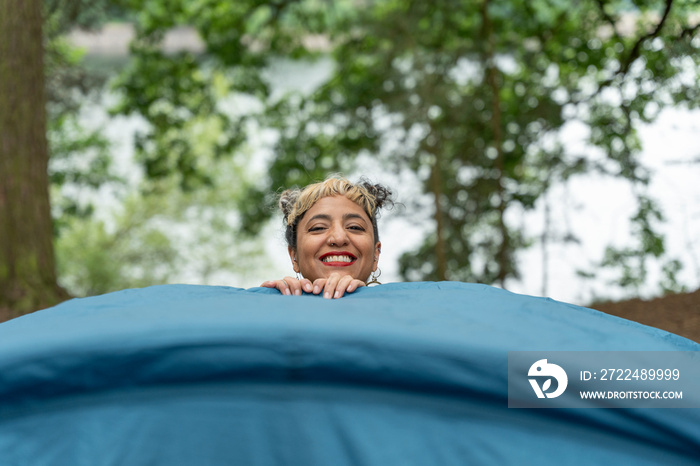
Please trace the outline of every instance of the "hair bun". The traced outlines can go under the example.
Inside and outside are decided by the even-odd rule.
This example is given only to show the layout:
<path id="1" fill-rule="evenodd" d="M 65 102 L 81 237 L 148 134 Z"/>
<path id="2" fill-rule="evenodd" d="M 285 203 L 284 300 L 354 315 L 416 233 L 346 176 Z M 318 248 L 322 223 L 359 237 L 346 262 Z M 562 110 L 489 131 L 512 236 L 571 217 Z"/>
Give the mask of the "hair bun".
<path id="1" fill-rule="evenodd" d="M 379 209 L 386 205 L 393 205 L 392 195 L 392 191 L 388 188 L 380 184 L 374 184 L 366 180 L 364 180 L 360 183 L 374 199 L 375 206 L 375 210 Z"/>
<path id="2" fill-rule="evenodd" d="M 279 207 L 283 213 L 285 222 L 294 209 L 295 204 L 299 196 L 300 192 L 298 189 L 288 189 L 283 192 L 280 196 L 279 203 L 278 202 Z"/>

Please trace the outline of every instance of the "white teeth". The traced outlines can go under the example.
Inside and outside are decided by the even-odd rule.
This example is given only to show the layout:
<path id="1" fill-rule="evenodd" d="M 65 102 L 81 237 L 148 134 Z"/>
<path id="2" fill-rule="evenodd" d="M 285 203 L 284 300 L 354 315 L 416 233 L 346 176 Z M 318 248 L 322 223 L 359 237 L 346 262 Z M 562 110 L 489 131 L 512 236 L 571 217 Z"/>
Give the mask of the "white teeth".
<path id="1" fill-rule="evenodd" d="M 323 258 L 323 262 L 352 262 L 352 258 L 350 256 L 346 255 L 334 255 L 330 256 L 327 256 Z"/>

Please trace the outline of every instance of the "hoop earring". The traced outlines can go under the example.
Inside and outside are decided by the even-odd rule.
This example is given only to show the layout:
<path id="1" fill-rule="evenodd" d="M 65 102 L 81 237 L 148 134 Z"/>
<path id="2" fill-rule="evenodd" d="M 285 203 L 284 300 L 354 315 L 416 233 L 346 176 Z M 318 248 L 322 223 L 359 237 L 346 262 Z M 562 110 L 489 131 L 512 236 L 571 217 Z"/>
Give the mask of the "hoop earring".
<path id="1" fill-rule="evenodd" d="M 296 278 L 297 280 L 301 280 L 301 276 L 300 276 L 299 272 L 296 272 Z"/>
<path id="2" fill-rule="evenodd" d="M 373 284 L 377 284 L 381 285 L 381 282 L 378 281 L 378 279 L 381 275 L 381 270 L 378 266 L 377 269 L 378 273 L 375 271 L 372 272 L 370 277 L 370 281 L 365 283 L 368 286 Z"/>

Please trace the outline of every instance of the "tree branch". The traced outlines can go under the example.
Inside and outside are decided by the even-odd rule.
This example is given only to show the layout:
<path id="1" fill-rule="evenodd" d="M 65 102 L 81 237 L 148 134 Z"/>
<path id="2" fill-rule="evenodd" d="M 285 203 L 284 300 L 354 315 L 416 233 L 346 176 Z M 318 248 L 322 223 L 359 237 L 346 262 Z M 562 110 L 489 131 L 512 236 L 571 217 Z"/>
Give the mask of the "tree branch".
<path id="1" fill-rule="evenodd" d="M 602 82 L 594 94 L 589 99 L 599 94 L 613 83 L 616 77 L 624 77 L 629 71 L 632 64 L 640 55 L 641 47 L 646 40 L 656 37 L 660 32 L 669 16 L 673 6 L 673 0 L 666 0 L 666 4 L 664 12 L 659 22 L 656 26 L 653 31 L 640 37 L 635 43 L 626 59 L 621 61 L 620 68 L 612 77 Z M 700 27 L 700 23 L 694 27 L 689 29 L 684 29 L 680 37 L 682 38 L 687 34 L 691 34 Z M 601 8 L 601 12 L 609 21 L 613 19 L 602 10 L 604 5 L 603 0 L 596 0 Z M 615 29 L 614 29 L 616 37 L 620 38 Z"/>
<path id="2" fill-rule="evenodd" d="M 597 5 L 598 4 L 601 14 L 606 21 L 611 27 L 613 32 L 614 37 L 620 40 L 620 36 L 616 26 L 617 24 L 616 19 L 609 15 L 605 10 L 605 0 L 596 0 Z"/>
<path id="3" fill-rule="evenodd" d="M 683 28 L 680 37 L 681 39 L 685 39 L 687 37 L 693 36 L 700 28 L 700 21 L 699 23 L 692 27 L 687 28 Z"/>
<path id="4" fill-rule="evenodd" d="M 673 4 L 673 0 L 666 0 L 666 6 L 662 17 L 655 29 L 651 32 L 642 36 L 637 40 L 625 61 L 621 65 L 620 70 L 615 74 L 620 75 L 626 75 L 634 61 L 639 57 L 642 44 L 649 39 L 656 37 L 660 32 L 664 25 L 672 9 Z"/>

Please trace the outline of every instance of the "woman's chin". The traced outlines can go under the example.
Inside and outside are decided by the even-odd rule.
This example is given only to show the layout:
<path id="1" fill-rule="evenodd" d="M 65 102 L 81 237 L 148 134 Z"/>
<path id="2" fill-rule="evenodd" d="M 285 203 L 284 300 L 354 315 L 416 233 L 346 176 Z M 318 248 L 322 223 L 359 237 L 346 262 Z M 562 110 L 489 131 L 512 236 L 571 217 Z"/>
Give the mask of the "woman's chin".
<path id="1" fill-rule="evenodd" d="M 321 278 L 324 279 L 328 279 L 331 275 L 335 273 L 341 276 L 345 276 L 348 275 L 358 280 L 360 273 L 354 267 L 344 266 L 339 267 L 327 266 L 323 266 L 322 269 L 309 274 L 304 276 L 313 282 L 317 279 Z"/>

